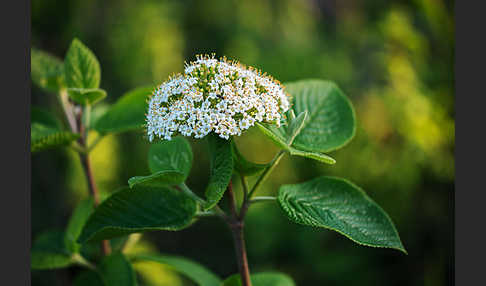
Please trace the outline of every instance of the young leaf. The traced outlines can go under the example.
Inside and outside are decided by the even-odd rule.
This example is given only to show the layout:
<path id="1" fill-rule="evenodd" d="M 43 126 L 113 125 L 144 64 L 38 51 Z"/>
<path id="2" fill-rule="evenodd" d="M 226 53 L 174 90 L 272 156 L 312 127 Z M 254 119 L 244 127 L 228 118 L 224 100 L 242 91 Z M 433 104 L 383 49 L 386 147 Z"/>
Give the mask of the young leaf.
<path id="1" fill-rule="evenodd" d="M 152 261 L 171 266 L 177 271 L 186 276 L 198 285 L 203 286 L 217 286 L 221 285 L 221 279 L 205 267 L 196 262 L 190 260 L 186 258 L 176 256 L 172 256 L 155 254 L 149 255 L 138 255 L 133 257 L 133 261 Z"/>
<path id="2" fill-rule="evenodd" d="M 85 285 L 94 286 L 106 286 L 101 277 L 98 273 L 94 271 L 88 270 L 89 271 L 84 271 L 77 275 L 75 279 L 74 278 L 73 286 L 87 286 Z"/>
<path id="3" fill-rule="evenodd" d="M 144 176 L 139 176 L 131 177 L 128 181 L 129 187 L 132 188 L 135 186 L 141 186 L 152 187 L 165 186 L 176 185 L 181 183 L 185 181 L 185 175 L 179 171 L 173 170 L 165 170 L 167 171 L 162 171 L 154 173 L 150 175 Z"/>
<path id="4" fill-rule="evenodd" d="M 274 272 L 262 272 L 260 273 L 252 274 L 250 278 L 252 282 L 252 286 L 294 286 L 296 285 L 292 279 L 287 275 L 282 273 Z M 240 275 L 238 274 L 234 274 L 223 281 L 222 286 L 242 286 Z"/>
<path id="5" fill-rule="evenodd" d="M 284 185 L 279 189 L 278 200 L 281 207 L 289 218 L 295 222 L 300 224 L 331 229 L 344 235 L 358 244 L 375 247 L 383 247 L 396 249 L 407 253 L 391 220 L 386 213 L 357 186 L 343 179 L 331 177 L 319 177 L 310 181 L 293 185 Z"/>
<path id="6" fill-rule="evenodd" d="M 331 164 L 335 164 L 336 163 L 335 159 L 325 154 L 321 153 L 310 152 L 306 151 L 302 151 L 291 147 L 288 151 L 290 155 L 304 157 L 312 159 L 319 161 L 323 163 Z"/>
<path id="7" fill-rule="evenodd" d="M 239 151 L 234 141 L 232 141 L 232 148 L 233 154 L 234 168 L 237 172 L 242 174 L 248 176 L 255 174 L 261 171 L 266 168 L 269 164 L 260 164 L 251 162 L 246 159 Z"/>
<path id="8" fill-rule="evenodd" d="M 153 175 L 145 176 L 139 176 L 130 178 L 129 182 L 130 188 L 138 184 L 150 186 L 177 185 L 185 181 L 191 169 L 193 157 L 192 149 L 188 141 L 184 138 L 178 136 L 169 141 L 163 141 L 159 143 L 151 145 L 148 155 L 149 168 Z"/>
<path id="9" fill-rule="evenodd" d="M 356 124 L 355 114 L 351 103 L 340 89 L 333 82 L 315 79 L 309 79 L 286 84 L 286 90 L 293 98 L 293 104 L 292 108 L 296 115 L 306 110 L 308 113 L 301 130 L 295 139 L 292 146 L 299 150 L 315 152 L 329 152 L 340 148 L 347 144 L 355 134 Z"/>
<path id="10" fill-rule="evenodd" d="M 234 165 L 231 143 L 229 140 L 225 140 L 213 134 L 207 136 L 210 156 L 210 176 L 208 185 L 205 192 L 207 200 L 207 205 L 203 207 L 206 210 L 215 206 L 222 197 L 231 179 Z"/>
<path id="11" fill-rule="evenodd" d="M 299 156 L 308 158 L 316 160 L 322 162 L 322 163 L 333 164 L 336 162 L 333 158 L 325 154 L 316 152 L 305 151 L 294 148 L 292 145 L 295 139 L 300 133 L 304 125 L 305 121 L 307 117 L 307 111 L 302 111 L 297 117 L 293 116 L 289 116 L 288 123 L 283 125 L 279 128 L 275 126 L 266 124 L 261 124 L 257 123 L 257 125 L 263 133 L 269 137 L 276 145 L 285 150 L 292 156 Z M 289 110 L 289 114 L 294 114 L 293 110 Z"/>
<path id="12" fill-rule="evenodd" d="M 75 102 L 82 105 L 93 105 L 107 96 L 107 92 L 102 89 L 96 88 L 85 89 L 87 88 L 69 88 L 68 90 L 68 94 L 71 99 Z"/>
<path id="13" fill-rule="evenodd" d="M 71 252 L 75 253 L 80 250 L 81 245 L 76 242 L 77 239 L 81 233 L 83 227 L 86 222 L 94 209 L 94 202 L 92 198 L 89 198 L 82 201 L 75 209 L 69 221 L 65 234 L 65 242 L 66 246 Z"/>
<path id="14" fill-rule="evenodd" d="M 297 135 L 299 135 L 304 125 L 304 123 L 307 117 L 307 110 L 305 110 L 299 114 L 296 118 L 291 118 L 293 119 L 289 121 L 289 123 L 288 127 L 286 131 L 287 138 L 286 145 L 291 146 Z M 293 113 L 293 110 L 290 111 Z"/>
<path id="15" fill-rule="evenodd" d="M 106 286 L 133 286 L 137 285 L 136 276 L 131 264 L 123 254 L 116 252 L 104 258 L 101 263 L 100 268 L 100 273 L 103 281 Z"/>
<path id="16" fill-rule="evenodd" d="M 74 39 L 71 44 L 67 52 L 64 63 L 65 79 L 68 88 L 78 88 L 95 89 L 99 87 L 101 75 L 100 66 L 98 61 L 92 51 L 90 50 L 83 44 L 78 39 Z"/>
<path id="17" fill-rule="evenodd" d="M 58 146 L 66 145 L 79 138 L 80 135 L 65 131 L 61 131 L 60 124 L 56 119 L 56 118 L 46 111 L 36 107 L 32 107 L 31 112 L 31 152 L 35 152 L 44 150 Z"/>
<path id="18" fill-rule="evenodd" d="M 145 123 L 145 114 L 148 108 L 147 101 L 154 88 L 153 86 L 146 86 L 148 87 L 143 87 L 132 90 L 123 95 L 115 104 L 111 106 L 105 114 L 97 120 L 94 126 L 94 129 L 102 134 L 110 132 L 123 132 L 133 130 L 142 129 Z"/>
<path id="19" fill-rule="evenodd" d="M 338 87 L 333 83 L 328 81 L 313 79 L 309 79 L 286 84 L 286 90 L 290 93 L 293 98 L 294 103 L 288 115 L 292 112 L 298 114 L 297 118 L 288 120 L 288 124 L 284 124 L 279 128 L 273 125 L 267 124 L 256 124 L 263 133 L 267 136 L 278 146 L 287 151 L 292 155 L 302 156 L 318 160 L 325 163 L 335 163 L 334 159 L 321 153 L 332 151 L 341 148 L 351 140 L 355 133 L 356 125 L 355 114 L 351 103 Z M 308 112 L 304 118 L 303 112 Z"/>
<path id="20" fill-rule="evenodd" d="M 74 263 L 73 262 L 70 251 L 66 248 L 64 241 L 64 232 L 55 230 L 57 231 L 47 231 L 38 236 L 32 245 L 31 254 L 31 269 L 54 269 L 67 267 Z"/>
<path id="21" fill-rule="evenodd" d="M 64 87 L 64 69 L 62 60 L 45 52 L 38 50 L 34 48 L 31 48 L 31 77 L 33 82 L 41 88 L 45 89 L 51 92 L 57 92 Z"/>
<path id="22" fill-rule="evenodd" d="M 139 187 L 137 186 L 131 189 L 126 187 L 115 193 L 98 206 L 90 217 L 85 225 L 77 242 L 83 243 L 87 241 L 97 241 L 121 236 L 132 233 L 157 230 L 180 230 L 190 225 L 196 212 L 196 205 L 195 201 L 179 191 L 162 187 L 155 188 L 147 187 Z"/>
<path id="23" fill-rule="evenodd" d="M 188 176 L 191 169 L 193 159 L 193 155 L 191 147 L 188 141 L 184 137 L 178 136 L 168 141 L 163 141 L 159 143 L 153 144 L 151 146 L 148 153 L 148 158 L 149 168 L 152 173 L 168 170 L 176 170 L 181 172 L 186 177 Z"/>
<path id="24" fill-rule="evenodd" d="M 285 150 L 286 150 L 290 149 L 287 143 L 287 134 L 285 126 L 283 125 L 279 128 L 273 125 L 269 124 L 262 124 L 257 122 L 255 125 L 260 129 L 260 131 L 270 139 L 279 147 Z"/>

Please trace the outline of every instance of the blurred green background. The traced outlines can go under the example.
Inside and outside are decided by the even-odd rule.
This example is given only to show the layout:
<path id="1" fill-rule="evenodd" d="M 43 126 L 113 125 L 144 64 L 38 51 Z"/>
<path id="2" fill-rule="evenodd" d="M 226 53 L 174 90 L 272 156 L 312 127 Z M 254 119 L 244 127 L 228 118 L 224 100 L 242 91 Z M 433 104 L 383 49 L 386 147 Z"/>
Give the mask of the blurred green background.
<path id="1" fill-rule="evenodd" d="M 388 249 L 376 249 L 359 246 L 337 233 L 296 225 L 285 218 L 275 203 L 255 205 L 248 214 L 246 234 L 251 272 L 274 270 L 288 273 L 300 285 L 452 285 L 454 280 L 454 71 L 454 26 L 453 1 L 439 0 L 392 1 L 378 0 L 369 1 L 251 0 L 176 1 L 78 0 L 72 1 L 32 0 L 32 46 L 48 51 L 62 58 L 73 38 L 77 37 L 95 52 L 102 67 L 102 88 L 108 91 L 107 103 L 111 103 L 128 90 L 145 84 L 161 84 L 171 73 L 183 71 L 183 61 L 194 59 L 196 54 L 213 52 L 259 68 L 283 82 L 307 78 L 320 78 L 334 80 L 353 102 L 357 112 L 358 130 L 354 140 L 343 149 L 330 153 L 338 162 L 331 166 L 301 158 L 284 158 L 259 194 L 275 194 L 280 184 L 302 182 L 318 175 L 333 175 L 347 178 L 359 185 L 389 213 L 398 230 L 409 255 Z M 73 151 L 62 149 L 32 155 L 32 237 L 49 228 L 64 227 L 72 209 L 88 192 L 78 157 Z M 219 219 L 207 219 L 182 232 L 157 232 L 144 235 L 144 247 L 156 248 L 163 253 L 183 255 L 203 263 L 223 278 L 237 271 L 230 233 Z M 131 176 L 149 174 L 146 159 L 149 144 L 140 131 L 106 137 L 92 154 L 93 167 L 99 187 L 105 195 L 126 184 Z M 269 161 L 277 150 L 259 131 L 253 129 L 236 140 L 246 157 L 258 162 Z M 192 285 L 167 268 L 145 263 L 136 266 L 145 285 Z M 188 184 L 201 194 L 207 181 L 208 165 L 205 144 L 192 139 L 196 160 Z M 32 285 L 69 285 L 75 269 L 32 272 Z M 62 116 L 54 95 L 47 94 L 32 85 L 32 104 L 53 109 Z"/>

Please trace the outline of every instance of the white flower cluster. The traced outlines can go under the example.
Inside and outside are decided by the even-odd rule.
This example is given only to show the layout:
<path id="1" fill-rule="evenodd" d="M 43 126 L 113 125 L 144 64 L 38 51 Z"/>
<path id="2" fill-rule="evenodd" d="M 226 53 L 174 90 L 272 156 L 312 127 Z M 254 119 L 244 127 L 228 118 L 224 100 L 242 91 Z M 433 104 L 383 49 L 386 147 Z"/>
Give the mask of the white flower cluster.
<path id="1" fill-rule="evenodd" d="M 227 139 L 233 135 L 239 135 L 257 122 L 273 123 L 280 127 L 281 114 L 289 110 L 289 101 L 282 85 L 271 77 L 263 74 L 255 69 L 246 67 L 236 62 L 230 62 L 225 59 L 218 60 L 213 57 L 205 56 L 198 56 L 196 61 L 186 64 L 184 74 L 176 75 L 160 85 L 154 92 L 149 101 L 149 107 L 146 120 L 147 134 L 150 141 L 157 137 L 168 140 L 173 136 L 179 134 L 201 138 L 213 131 L 222 138 Z"/>

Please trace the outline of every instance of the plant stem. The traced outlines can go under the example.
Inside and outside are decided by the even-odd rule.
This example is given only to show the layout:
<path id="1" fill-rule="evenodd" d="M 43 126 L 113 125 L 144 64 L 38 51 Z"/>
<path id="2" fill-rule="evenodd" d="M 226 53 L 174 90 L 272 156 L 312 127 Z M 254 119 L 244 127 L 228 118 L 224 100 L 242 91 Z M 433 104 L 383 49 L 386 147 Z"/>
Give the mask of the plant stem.
<path id="1" fill-rule="evenodd" d="M 285 153 L 285 151 L 284 150 L 280 150 L 273 159 L 268 166 L 261 175 L 256 182 L 249 193 L 248 198 L 249 196 L 250 199 L 257 189 L 269 175 L 278 163 L 282 157 Z"/>
<path id="2" fill-rule="evenodd" d="M 197 195 L 196 195 L 184 182 L 178 185 L 177 184 L 177 188 L 184 193 L 196 201 L 204 205 L 206 204 L 206 201 Z"/>
<path id="3" fill-rule="evenodd" d="M 195 216 L 199 218 L 206 217 L 220 216 L 219 215 L 217 212 L 209 211 L 203 211 L 201 212 L 196 212 L 196 215 Z"/>
<path id="4" fill-rule="evenodd" d="M 99 205 L 100 201 L 99 194 L 92 171 L 88 153 L 89 153 L 87 143 L 87 139 L 89 128 L 86 128 L 82 121 L 82 112 L 76 114 L 74 106 L 69 101 L 67 89 L 61 90 L 59 95 L 61 103 L 63 109 L 72 132 L 81 134 L 78 142 L 79 146 L 73 145 L 71 146 L 78 152 L 83 169 L 86 175 L 90 192 L 94 199 L 95 207 Z M 103 254 L 107 255 L 111 253 L 111 248 L 109 240 L 103 240 L 101 247 Z M 87 122 L 89 125 L 90 110 L 89 106 L 87 109 Z"/>
<path id="5" fill-rule="evenodd" d="M 251 286 L 251 283 L 248 263 L 247 258 L 244 238 L 243 229 L 244 225 L 243 222 L 232 225 L 232 231 L 234 243 L 238 264 L 241 279 L 242 283 L 242 286 Z"/>
<path id="6" fill-rule="evenodd" d="M 260 197 L 255 197 L 252 199 L 251 199 L 249 203 L 251 204 L 254 203 L 259 202 L 272 201 L 276 201 L 277 199 L 276 197 L 270 196 L 258 196 Z"/>
<path id="7" fill-rule="evenodd" d="M 81 153 L 79 154 L 83 169 L 86 175 L 90 192 L 94 199 L 95 205 L 96 208 L 100 203 L 99 192 L 95 182 L 88 154 L 83 154 Z M 108 255 L 111 253 L 111 249 L 110 242 L 107 240 L 103 240 L 102 243 L 102 250 L 104 255 Z"/>
<path id="8" fill-rule="evenodd" d="M 99 193 L 98 189 L 96 185 L 89 158 L 89 154 L 87 153 L 79 153 L 81 163 L 87 179 L 90 192 L 94 199 L 95 207 L 97 207 L 100 203 Z M 77 122 L 79 127 L 80 137 L 78 141 L 81 146 L 86 149 L 87 147 L 87 136 L 88 132 L 85 130 L 85 126 L 82 121 L 82 112 L 80 112 L 77 118 Z M 111 248 L 109 240 L 103 240 L 101 245 L 102 251 L 104 255 L 109 255 L 111 252 Z"/>
<path id="9" fill-rule="evenodd" d="M 234 194 L 232 188 L 232 183 L 230 180 L 227 190 L 228 197 L 230 202 L 230 208 L 232 216 L 231 220 L 229 221 L 229 225 L 232 232 L 235 250 L 239 271 L 242 283 L 242 286 L 251 286 L 250 274 L 249 269 L 244 238 L 244 215 L 242 216 L 237 213 L 236 206 L 236 202 Z M 246 195 L 245 197 L 245 203 L 246 201 Z"/>
<path id="10" fill-rule="evenodd" d="M 94 199 L 95 205 L 96 206 L 98 206 L 100 202 L 99 194 L 93 175 L 89 158 L 87 154 L 80 154 L 80 159 L 87 178 L 88 185 L 90 192 Z"/>
<path id="11" fill-rule="evenodd" d="M 59 94 L 59 98 L 65 114 L 69 125 L 73 133 L 77 133 L 78 132 L 77 128 L 76 121 L 73 111 L 73 107 L 71 103 L 69 101 L 67 91 L 66 89 L 62 89 Z"/>
<path id="12" fill-rule="evenodd" d="M 77 253 L 72 256 L 72 260 L 77 264 L 81 266 L 83 266 L 91 270 L 96 270 L 96 266 L 95 266 L 78 253 Z"/>

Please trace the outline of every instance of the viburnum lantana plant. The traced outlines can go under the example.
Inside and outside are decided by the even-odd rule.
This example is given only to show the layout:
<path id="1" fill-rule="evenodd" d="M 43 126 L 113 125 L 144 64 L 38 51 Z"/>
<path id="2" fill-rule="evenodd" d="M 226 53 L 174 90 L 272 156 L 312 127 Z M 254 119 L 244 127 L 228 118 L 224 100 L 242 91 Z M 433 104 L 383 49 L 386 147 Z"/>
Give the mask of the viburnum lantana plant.
<path id="1" fill-rule="evenodd" d="M 197 56 L 195 61 L 186 64 L 183 73 L 172 76 L 158 87 L 144 87 L 128 92 L 93 122 L 91 118 L 91 106 L 106 96 L 106 92 L 98 88 L 100 77 L 99 65 L 92 52 L 76 39 L 68 51 L 64 63 L 43 52 L 32 50 L 32 79 L 41 87 L 57 92 L 70 130 L 65 132 L 60 124 L 44 110 L 32 109 L 32 153 L 55 146 L 68 145 L 79 154 L 88 179 L 92 197 L 80 203 L 74 212 L 65 231 L 46 232 L 34 242 L 32 250 L 32 269 L 53 269 L 77 264 L 89 269 L 76 278 L 77 285 L 136 285 L 137 280 L 131 263 L 142 261 L 151 261 L 169 265 L 199 285 L 295 285 L 290 276 L 275 272 L 264 272 L 251 275 L 244 237 L 245 216 L 253 204 L 261 202 L 278 203 L 284 215 L 294 222 L 322 229 L 334 230 L 361 245 L 396 249 L 406 253 L 391 219 L 362 189 L 347 180 L 335 177 L 321 176 L 306 182 L 281 186 L 275 196 L 256 196 L 260 187 L 284 155 L 299 156 L 327 164 L 335 164 L 335 160 L 327 154 L 346 145 L 355 134 L 356 120 L 352 104 L 334 83 L 316 78 L 282 84 L 268 75 L 234 61 L 207 56 Z M 221 218 L 228 225 L 233 237 L 239 272 L 223 280 L 203 266 L 185 258 L 159 254 L 129 251 L 143 232 L 161 230 L 177 231 L 189 227 L 198 220 L 213 216 Z M 148 165 L 151 173 L 130 178 L 127 186 L 116 191 L 98 205 L 98 195 L 89 161 L 89 153 L 105 134 L 143 129 L 149 144 Z M 281 149 L 270 162 L 263 164 L 250 162 L 239 152 L 235 139 L 251 127 L 256 127 Z M 204 190 L 192 190 L 185 184 L 194 161 L 191 146 L 185 137 L 207 141 L 210 161 L 209 183 Z M 101 241 L 104 257 L 94 256 L 87 250 Z M 87 142 L 90 128 L 99 134 L 90 146 Z M 233 189 L 233 180 L 241 180 L 241 190 Z M 246 179 L 256 175 L 255 183 L 250 187 Z M 236 199 L 237 195 L 243 196 L 240 204 Z M 227 204 L 220 202 L 225 195 Z"/>

